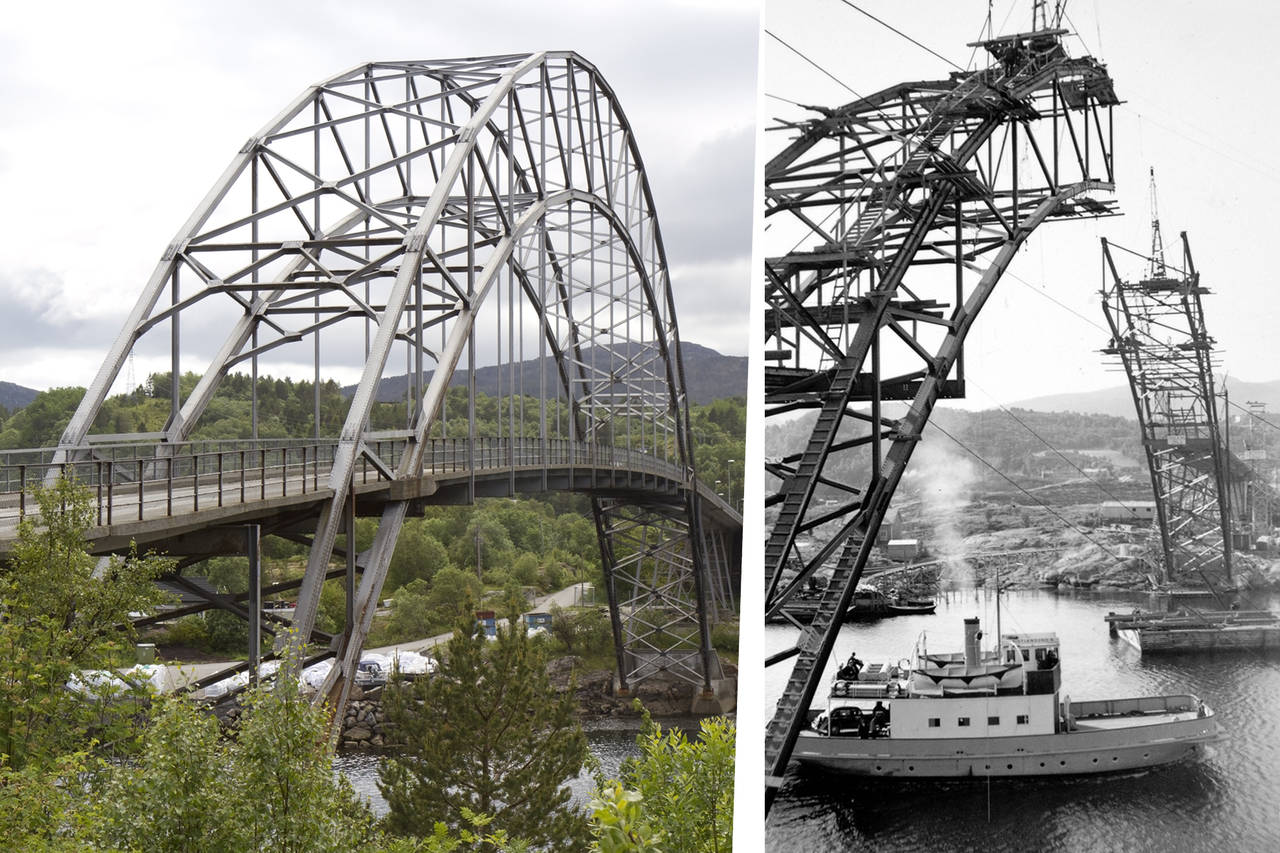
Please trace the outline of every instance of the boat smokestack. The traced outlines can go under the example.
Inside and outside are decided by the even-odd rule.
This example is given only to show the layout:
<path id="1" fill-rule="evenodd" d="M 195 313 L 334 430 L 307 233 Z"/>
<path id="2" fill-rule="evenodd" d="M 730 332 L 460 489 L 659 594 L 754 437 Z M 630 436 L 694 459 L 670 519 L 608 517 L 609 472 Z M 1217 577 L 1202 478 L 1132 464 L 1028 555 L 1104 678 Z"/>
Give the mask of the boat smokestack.
<path id="1" fill-rule="evenodd" d="M 980 663 L 980 646 L 981 632 L 979 626 L 979 619 L 976 617 L 964 618 L 965 635 L 964 652 L 966 668 L 976 668 Z"/>

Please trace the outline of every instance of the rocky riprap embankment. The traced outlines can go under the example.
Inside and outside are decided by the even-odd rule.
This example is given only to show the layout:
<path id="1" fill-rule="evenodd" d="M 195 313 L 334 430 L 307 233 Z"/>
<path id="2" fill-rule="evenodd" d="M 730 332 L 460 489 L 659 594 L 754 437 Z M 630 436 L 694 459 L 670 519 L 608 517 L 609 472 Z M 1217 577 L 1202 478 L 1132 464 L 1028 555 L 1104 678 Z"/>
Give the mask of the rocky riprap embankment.
<path id="1" fill-rule="evenodd" d="M 375 749 L 383 747 L 387 743 L 385 726 L 386 718 L 381 704 L 380 688 L 367 692 L 355 687 L 345 713 L 342 732 L 338 743 L 344 749 Z M 215 705 L 214 712 L 225 730 L 237 730 L 242 712 L 239 699 Z"/>
<path id="2" fill-rule="evenodd" d="M 346 712 L 340 742 L 341 747 L 347 749 L 378 748 L 383 746 L 387 740 L 384 728 L 386 720 L 379 696 L 349 701 Z"/>
<path id="3" fill-rule="evenodd" d="M 613 673 L 608 670 L 582 671 L 582 659 L 575 656 L 565 656 L 548 663 L 547 671 L 553 686 L 560 690 L 568 690 L 574 682 L 573 675 L 577 672 L 574 694 L 580 718 L 595 719 L 610 717 L 636 717 L 640 713 L 634 709 L 634 700 L 638 699 L 653 717 L 684 717 L 690 715 L 696 688 L 692 683 L 661 673 L 632 686 L 631 695 L 622 697 L 615 694 Z M 727 678 L 736 678 L 736 668 L 732 664 L 722 663 Z"/>

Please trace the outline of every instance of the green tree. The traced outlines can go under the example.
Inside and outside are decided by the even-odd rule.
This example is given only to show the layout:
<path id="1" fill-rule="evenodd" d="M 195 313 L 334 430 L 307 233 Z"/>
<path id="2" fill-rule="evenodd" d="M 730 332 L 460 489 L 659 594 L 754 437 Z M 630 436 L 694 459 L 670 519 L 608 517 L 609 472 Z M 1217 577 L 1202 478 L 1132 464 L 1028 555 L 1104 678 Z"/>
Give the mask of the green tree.
<path id="1" fill-rule="evenodd" d="M 0 729 L 0 769 L 19 770 L 30 763 L 41 768 L 66 755 L 87 748 L 93 737 L 113 743 L 117 733 L 113 729 L 128 722 L 129 706 L 66 689 L 65 685 L 84 670 L 106 670 L 116 664 L 126 635 L 117 626 L 129 624 L 129 612 L 149 609 L 164 598 L 152 580 L 173 565 L 171 561 L 150 557 L 112 558 L 99 578 L 94 576 L 98 561 L 84 550 L 84 533 L 95 516 L 88 491 L 62 480 L 34 494 L 39 512 L 21 521 L 10 562 L 0 569 Z"/>
<path id="2" fill-rule="evenodd" d="M 657 851 L 662 839 L 679 839 L 679 850 L 691 853 L 726 853 L 732 849 L 735 724 L 722 717 L 701 720 L 699 736 L 691 742 L 679 728 L 664 732 L 645 714 L 643 733 L 636 739 L 642 755 L 624 761 L 618 779 L 599 785 L 593 807 L 596 816 L 593 828 L 600 851 Z M 626 846 L 626 834 L 617 831 L 619 826 L 630 828 L 632 846 Z M 639 799 L 625 799 L 619 789 L 636 794 Z"/>
<path id="3" fill-rule="evenodd" d="M 437 819 L 454 828 L 466 826 L 463 809 L 492 816 L 496 826 L 536 847 L 563 850 L 584 850 L 588 836 L 585 816 L 571 805 L 567 781 L 577 776 L 587 757 L 587 742 L 576 720 L 572 695 L 556 693 L 545 672 L 545 652 L 529 638 L 513 612 L 511 626 L 500 629 L 498 639 L 490 644 L 472 623 L 458 628 L 434 677 L 386 688 L 383 707 L 398 736 L 400 752 L 382 766 L 379 786 L 390 807 L 386 825 L 397 834 L 428 835 Z"/>
<path id="4" fill-rule="evenodd" d="M 95 789 L 96 821 L 92 832 L 98 845 L 112 849 L 147 851 L 302 851 L 322 853 L 381 847 L 372 815 L 341 776 L 335 778 L 326 733 L 329 712 L 298 693 L 296 681 L 277 688 L 266 685 L 247 692 L 237 738 L 222 740 L 216 719 L 178 697 L 160 704 L 144 737 L 144 749 L 138 762 L 111 767 L 106 782 Z"/>
<path id="5" fill-rule="evenodd" d="M 510 574 L 512 579 L 519 584 L 525 586 L 536 586 L 539 582 L 539 564 L 537 556 L 533 553 L 525 552 L 513 561 Z"/>
<path id="6" fill-rule="evenodd" d="M 393 592 L 390 616 L 385 626 L 371 645 L 383 645 L 423 638 L 434 634 L 437 627 L 429 599 L 430 587 L 427 581 L 416 578 Z"/>
<path id="7" fill-rule="evenodd" d="M 226 848 L 231 844 L 232 828 L 226 821 L 222 773 L 227 769 L 227 746 L 221 742 L 218 720 L 183 698 L 174 697 L 157 704 L 144 737 L 142 753 L 135 764 L 113 767 L 94 794 L 99 808 L 96 832 L 97 840 L 109 847 L 158 851 L 187 851 Z"/>
<path id="8" fill-rule="evenodd" d="M 471 574 L 447 566 L 438 572 L 431 582 L 418 578 L 395 590 L 391 595 L 391 612 L 385 627 L 370 641 L 370 645 L 382 645 L 419 639 L 446 631 L 461 620 L 474 618 L 473 613 L 482 591 L 479 581 Z"/>
<path id="9" fill-rule="evenodd" d="M 579 608 L 565 609 L 553 604 L 551 610 L 552 621 L 550 630 L 553 637 L 561 642 L 568 654 L 578 654 L 600 649 L 612 649 L 613 641 L 609 619 L 596 608 Z"/>
<path id="10" fill-rule="evenodd" d="M 492 515 L 477 511 L 472 516 L 463 533 L 454 540 L 450 548 L 450 555 L 455 566 L 475 570 L 478 552 L 480 558 L 482 570 L 486 572 L 498 569 L 505 569 L 514 546 L 505 527 L 500 519 Z"/>
<path id="11" fill-rule="evenodd" d="M 449 556 L 445 547 L 438 538 L 430 534 L 420 521 L 412 519 L 403 524 L 389 567 L 385 588 L 394 590 L 417 578 L 430 581 L 439 569 L 449 566 Z"/>
<path id="12" fill-rule="evenodd" d="M 432 616 L 432 626 L 444 629 L 472 618 L 476 602 L 480 600 L 481 587 L 474 575 L 459 569 L 448 567 L 437 572 L 430 585 L 430 589 L 427 595 L 427 606 Z"/>

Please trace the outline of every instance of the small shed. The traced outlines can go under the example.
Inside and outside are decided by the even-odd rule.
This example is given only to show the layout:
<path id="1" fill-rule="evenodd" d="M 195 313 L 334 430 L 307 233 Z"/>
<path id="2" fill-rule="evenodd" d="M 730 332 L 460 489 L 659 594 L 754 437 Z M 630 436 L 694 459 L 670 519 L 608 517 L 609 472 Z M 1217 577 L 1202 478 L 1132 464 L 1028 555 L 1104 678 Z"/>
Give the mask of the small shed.
<path id="1" fill-rule="evenodd" d="M 887 555 L 890 559 L 900 561 L 909 561 L 915 559 L 921 552 L 919 539 L 912 538 L 910 539 L 891 539 L 887 545 Z"/>
<path id="2" fill-rule="evenodd" d="M 1129 524 L 1149 522 L 1156 518 L 1156 503 L 1152 501 L 1106 501 L 1099 504 L 1099 515 L 1103 521 Z"/>

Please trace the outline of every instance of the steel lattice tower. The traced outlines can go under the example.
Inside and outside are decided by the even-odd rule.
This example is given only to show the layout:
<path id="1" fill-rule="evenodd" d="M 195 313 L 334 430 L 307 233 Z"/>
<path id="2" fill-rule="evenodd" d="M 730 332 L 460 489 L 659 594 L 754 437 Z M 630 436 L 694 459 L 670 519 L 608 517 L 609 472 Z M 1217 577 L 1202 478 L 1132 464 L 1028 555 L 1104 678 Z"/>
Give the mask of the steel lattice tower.
<path id="1" fill-rule="evenodd" d="M 1126 281 L 1120 277 L 1107 239 L 1102 240 L 1104 267 L 1103 307 L 1112 336 L 1103 352 L 1121 362 L 1132 393 L 1154 490 L 1163 557 L 1164 581 L 1189 577 L 1202 579 L 1212 587 L 1232 580 L 1230 481 L 1250 478 L 1248 466 L 1235 459 L 1224 446 L 1214 386 L 1214 340 L 1206 330 L 1201 297 L 1211 292 L 1200 283 L 1185 231 L 1181 234 L 1182 260 L 1179 268 L 1165 261 L 1153 206 L 1153 249 L 1145 279 Z"/>
<path id="2" fill-rule="evenodd" d="M 1043 28 L 981 42 L 992 64 L 983 71 L 954 73 L 945 79 L 902 83 L 792 125 L 789 144 L 767 163 L 765 200 L 770 243 L 765 267 L 766 403 L 769 416 L 813 408 L 818 414 L 802 452 L 771 457 L 765 468 L 775 489 L 766 502 L 776 513 L 765 546 L 767 615 L 783 614 L 788 598 L 818 570 L 832 574 L 817 615 L 793 648 L 771 656 L 769 664 L 795 657 L 791 676 L 766 735 L 767 790 L 776 790 L 825 669 L 841 623 L 900 479 L 938 399 L 964 395 L 963 339 L 1018 249 L 1041 222 L 1109 214 L 1111 205 L 1090 195 L 1113 188 L 1110 109 L 1117 101 L 1107 69 L 1092 58 L 1069 58 L 1063 44 L 1066 29 Z M 887 417 L 881 405 L 887 401 L 905 401 L 901 416 Z"/>

